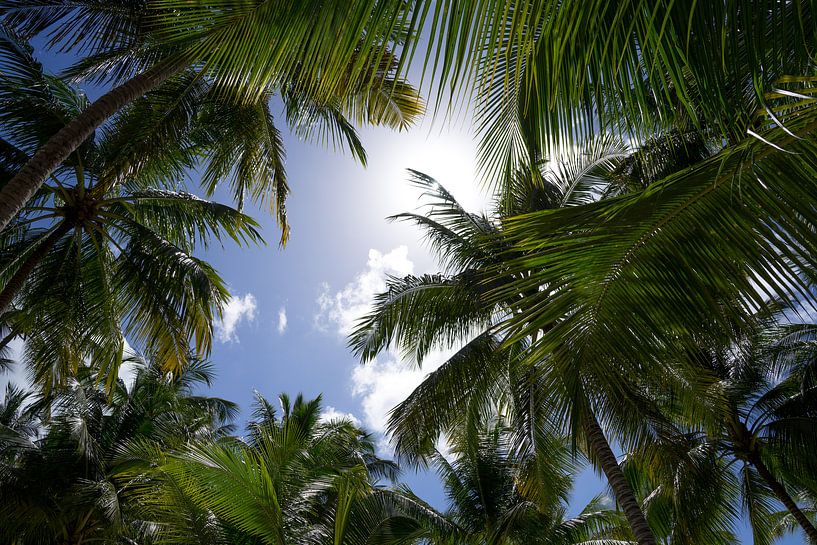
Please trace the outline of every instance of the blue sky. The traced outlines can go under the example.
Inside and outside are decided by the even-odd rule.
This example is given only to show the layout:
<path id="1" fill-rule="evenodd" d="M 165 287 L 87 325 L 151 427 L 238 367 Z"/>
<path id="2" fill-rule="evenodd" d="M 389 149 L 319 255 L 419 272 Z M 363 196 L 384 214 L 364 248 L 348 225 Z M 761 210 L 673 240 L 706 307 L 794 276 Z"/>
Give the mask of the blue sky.
<path id="1" fill-rule="evenodd" d="M 392 353 L 362 367 L 346 348 L 345 335 L 368 306 L 371 296 L 383 289 L 385 276 L 435 271 L 434 261 L 415 229 L 408 225 L 386 222 L 386 216 L 417 208 L 419 191 L 408 184 L 406 168 L 415 168 L 440 179 L 471 209 L 481 209 L 490 201 L 475 183 L 473 146 L 465 130 L 450 129 L 443 132 L 424 126 L 405 134 L 379 129 L 365 129 L 361 134 L 368 153 L 368 168 L 364 168 L 345 155 L 287 137 L 287 170 L 292 189 L 288 210 L 293 231 L 291 240 L 284 251 L 273 246 L 278 234 L 272 218 L 260 209 L 252 214 L 262 222 L 265 235 L 273 244 L 265 248 L 240 249 L 233 246 L 211 249 L 206 255 L 229 284 L 237 303 L 227 314 L 212 356 L 220 372 L 215 392 L 247 406 L 255 389 L 271 398 L 279 392 L 302 392 L 308 396 L 323 395 L 324 404 L 340 413 L 354 415 L 368 430 L 382 431 L 388 409 L 421 381 L 423 374 L 442 361 L 442 355 L 433 355 L 423 370 L 401 361 Z M 434 478 L 410 479 L 413 485 L 440 504 L 442 498 Z M 233 327 L 229 327 L 234 317 L 240 314 Z M 287 316 L 283 328 L 281 314 Z"/>
<path id="2" fill-rule="evenodd" d="M 478 184 L 475 172 L 475 145 L 469 133 L 466 118 L 454 123 L 425 123 L 405 133 L 373 128 L 360 130 L 370 161 L 365 169 L 348 155 L 286 136 L 287 170 L 292 193 L 287 205 L 293 232 L 286 250 L 276 247 L 279 234 L 272 216 L 265 210 L 249 207 L 247 211 L 260 221 L 269 246 L 241 248 L 229 243 L 212 247 L 202 255 L 217 268 L 234 295 L 217 330 L 217 340 L 211 357 L 219 372 L 212 393 L 240 403 L 246 417 L 255 390 L 272 400 L 280 392 L 323 395 L 324 406 L 357 419 L 365 428 L 380 434 L 389 408 L 418 384 L 424 374 L 444 359 L 443 353 L 432 355 L 423 371 L 403 362 L 394 354 L 387 354 L 362 367 L 346 348 L 344 335 L 354 321 L 366 309 L 372 295 L 383 289 L 385 274 L 435 272 L 434 258 L 423 244 L 418 230 L 406 224 L 386 222 L 386 216 L 417 208 L 419 192 L 407 182 L 406 168 L 417 169 L 438 179 L 469 209 L 480 210 L 489 205 L 487 191 Z M 439 507 L 444 506 L 441 488 L 430 474 L 407 474 L 406 479 L 420 495 Z M 578 478 L 573 509 L 577 509 L 604 487 L 589 469 Z M 62 67 L 66 61 L 49 55 L 44 58 L 48 67 Z M 230 201 L 226 195 L 217 195 L 222 201 Z M 799 543 L 796 538 L 782 543 Z M 744 543 L 752 542 L 745 533 Z"/>

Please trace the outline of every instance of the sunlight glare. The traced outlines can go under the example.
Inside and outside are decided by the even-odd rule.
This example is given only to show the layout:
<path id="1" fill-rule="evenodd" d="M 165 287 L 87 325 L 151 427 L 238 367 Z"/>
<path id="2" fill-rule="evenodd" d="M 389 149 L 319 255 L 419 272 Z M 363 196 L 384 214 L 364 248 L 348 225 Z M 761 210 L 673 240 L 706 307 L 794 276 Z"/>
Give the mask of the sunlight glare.
<path id="1" fill-rule="evenodd" d="M 371 153 L 372 159 L 379 158 L 370 165 L 373 175 L 381 182 L 388 193 L 387 198 L 392 203 L 399 203 L 401 211 L 415 208 L 419 203 L 420 190 L 409 183 L 408 169 L 416 170 L 433 178 L 455 196 L 468 211 L 479 212 L 488 208 L 490 201 L 490 189 L 480 183 L 475 170 L 476 161 L 473 142 L 467 133 L 448 131 L 429 134 L 425 131 L 421 131 L 417 134 L 400 134 L 398 138 L 382 141 L 383 148 L 377 153 Z"/>

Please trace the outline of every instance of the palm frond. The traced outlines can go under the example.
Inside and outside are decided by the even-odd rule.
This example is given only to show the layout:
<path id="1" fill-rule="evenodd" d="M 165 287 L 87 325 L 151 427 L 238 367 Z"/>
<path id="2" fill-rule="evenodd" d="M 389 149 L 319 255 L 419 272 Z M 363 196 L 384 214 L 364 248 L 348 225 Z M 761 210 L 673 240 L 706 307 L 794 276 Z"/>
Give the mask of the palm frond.
<path id="1" fill-rule="evenodd" d="M 387 281 L 387 291 L 375 297 L 373 311 L 361 319 L 349 339 L 349 346 L 364 360 L 372 359 L 385 348 L 394 344 L 419 363 L 433 348 L 451 346 L 476 331 L 489 326 L 493 317 L 480 301 L 481 294 L 477 281 L 468 273 L 450 277 L 437 275 L 409 276 L 401 279 L 392 278 Z"/>
<path id="2" fill-rule="evenodd" d="M 510 274 L 536 270 L 531 276 L 521 276 L 495 291 L 494 297 L 501 300 L 515 293 L 532 293 L 505 324 L 515 338 L 532 335 L 547 324 L 554 324 L 533 347 L 530 358 L 538 359 L 553 351 L 584 367 L 613 360 L 631 363 L 636 349 L 640 367 L 666 348 L 683 346 L 690 324 L 717 324 L 729 330 L 737 322 L 749 326 L 753 309 L 765 307 L 768 297 L 779 297 L 789 301 L 809 294 L 797 271 L 813 266 L 812 229 L 815 217 L 807 195 L 816 157 L 809 140 L 788 141 L 788 154 L 751 137 L 743 143 L 633 195 L 573 209 L 531 214 L 507 222 L 506 229 L 524 255 L 518 258 Z M 785 135 L 780 128 L 771 130 L 768 140 Z M 811 114 L 792 120 L 808 125 Z M 738 301 L 737 305 L 721 305 L 721 301 Z"/>

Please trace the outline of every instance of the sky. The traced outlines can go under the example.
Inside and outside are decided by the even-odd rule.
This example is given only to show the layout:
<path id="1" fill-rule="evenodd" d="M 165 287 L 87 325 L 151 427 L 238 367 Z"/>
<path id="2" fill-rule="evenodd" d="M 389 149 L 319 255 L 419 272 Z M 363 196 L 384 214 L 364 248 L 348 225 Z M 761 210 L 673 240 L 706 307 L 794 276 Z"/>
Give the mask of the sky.
<path id="1" fill-rule="evenodd" d="M 350 417 L 375 435 L 381 455 L 389 456 L 389 446 L 382 434 L 389 410 L 445 359 L 445 352 L 432 353 L 422 368 L 402 361 L 396 353 L 387 353 L 362 366 L 347 348 L 345 338 L 358 318 L 366 312 L 373 296 L 384 289 L 386 276 L 436 272 L 435 261 L 415 226 L 387 221 L 386 216 L 418 208 L 420 191 L 408 183 L 407 168 L 415 169 L 438 179 L 468 210 L 477 211 L 490 207 L 489 189 L 476 181 L 476 146 L 468 128 L 467 115 L 448 123 L 426 121 L 406 133 L 377 128 L 364 128 L 359 132 L 369 158 L 366 169 L 347 154 L 300 140 L 292 134 L 285 135 L 287 173 L 292 192 L 286 205 L 293 232 L 285 250 L 277 246 L 279 233 L 269 210 L 249 206 L 246 211 L 260 222 L 267 246 L 241 248 L 231 242 L 214 246 L 199 254 L 213 264 L 228 284 L 232 297 L 216 327 L 216 340 L 211 357 L 219 375 L 209 393 L 238 402 L 247 418 L 255 391 L 272 400 L 281 392 L 311 397 L 322 395 L 327 414 Z M 419 495 L 441 509 L 445 504 L 441 487 L 433 474 L 407 472 L 403 477 Z M 574 513 L 605 487 L 590 469 L 578 477 L 570 511 Z M 56 68 L 65 65 L 65 60 L 45 55 L 46 66 Z M 228 195 L 218 193 L 215 198 L 229 203 Z M 744 543 L 752 542 L 744 530 Z M 195 173 L 189 185 L 195 188 Z M 799 543 L 796 539 L 780 543 Z"/>
<path id="2" fill-rule="evenodd" d="M 364 168 L 349 156 L 287 137 L 287 170 L 292 192 L 287 205 L 293 234 L 285 250 L 276 247 L 277 233 L 273 219 L 261 209 L 251 214 L 262 222 L 269 247 L 240 249 L 233 245 L 212 249 L 205 254 L 230 286 L 233 298 L 217 331 L 218 341 L 211 356 L 220 372 L 213 392 L 248 406 L 255 390 L 271 399 L 280 392 L 322 395 L 325 407 L 334 414 L 350 416 L 375 435 L 381 455 L 390 456 L 390 449 L 383 435 L 389 410 L 411 392 L 424 376 L 445 360 L 445 352 L 433 352 L 419 368 L 390 351 L 363 366 L 346 347 L 346 336 L 368 309 L 374 295 L 384 290 L 387 276 L 437 272 L 434 259 L 414 226 L 385 220 L 389 215 L 418 209 L 420 191 L 409 183 L 408 167 L 440 180 L 468 209 L 476 211 L 490 206 L 489 189 L 476 184 L 474 146 L 465 126 L 455 126 L 442 129 L 427 123 L 403 134 L 379 128 L 363 129 L 360 134 L 368 154 L 368 166 Z M 404 477 L 419 494 L 439 507 L 445 507 L 441 489 L 433 475 L 405 473 Z"/>

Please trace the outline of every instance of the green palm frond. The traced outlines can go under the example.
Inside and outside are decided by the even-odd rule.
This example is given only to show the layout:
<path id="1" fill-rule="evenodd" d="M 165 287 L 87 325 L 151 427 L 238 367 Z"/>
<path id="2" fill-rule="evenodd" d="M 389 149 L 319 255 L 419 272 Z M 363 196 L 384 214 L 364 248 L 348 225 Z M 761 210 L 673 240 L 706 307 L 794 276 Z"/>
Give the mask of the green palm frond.
<path id="1" fill-rule="evenodd" d="M 320 99 L 336 96 L 343 82 L 364 77 L 381 56 L 404 8 L 399 4 L 369 0 L 357 2 L 303 2 L 280 5 L 262 1 L 236 2 L 229 0 L 219 3 L 194 3 L 187 6 L 183 13 L 177 12 L 172 1 L 158 0 L 148 5 L 154 35 L 161 41 L 184 48 L 184 55 L 205 65 L 220 85 L 227 89 L 239 89 L 251 101 L 261 95 L 268 86 L 281 87 L 283 82 Z"/>
<path id="2" fill-rule="evenodd" d="M 555 160 L 544 164 L 544 176 L 548 183 L 558 188 L 563 196 L 559 207 L 573 206 L 592 203 L 600 199 L 604 191 L 610 184 L 610 174 L 629 153 L 628 148 L 616 137 L 605 133 L 580 145 L 576 150 L 571 150 Z"/>
<path id="3" fill-rule="evenodd" d="M 259 230 L 259 225 L 254 219 L 228 206 L 203 199 L 188 193 L 174 192 L 163 190 L 147 190 L 127 194 L 123 197 L 110 199 L 110 213 L 113 223 L 123 234 L 128 235 L 139 226 L 146 228 L 179 246 L 191 250 L 198 246 L 206 248 L 212 238 L 220 242 L 225 235 L 240 245 L 258 244 L 263 243 Z"/>
<path id="4" fill-rule="evenodd" d="M 365 166 L 367 162 L 367 157 L 365 149 L 357 131 L 350 121 L 336 105 L 319 103 L 307 95 L 294 96 L 284 95 L 287 121 L 293 131 L 299 138 L 312 140 L 324 146 L 331 146 L 335 151 L 347 149 L 353 158 Z"/>
<path id="5" fill-rule="evenodd" d="M 371 360 L 382 350 L 392 345 L 400 347 L 406 354 L 420 362 L 433 348 L 449 346 L 492 323 L 492 313 L 480 302 L 481 292 L 477 280 L 467 273 L 451 277 L 438 275 L 410 276 L 401 279 L 393 278 L 388 280 L 388 291 L 375 297 L 373 312 L 362 318 L 349 340 L 350 347 L 365 360 Z"/>
<path id="6" fill-rule="evenodd" d="M 45 73 L 42 66 L 33 56 L 33 48 L 27 43 L 12 29 L 0 26 L 0 65 L 3 70 L 3 76 L 0 80 L 0 99 L 4 107 L 0 111 L 0 121 L 4 129 L 4 138 L 16 148 L 31 155 L 51 136 L 86 107 L 89 103 L 84 94 L 77 92 L 61 80 Z"/>
<path id="7" fill-rule="evenodd" d="M 227 103 L 209 104 L 198 122 L 200 129 L 194 132 L 193 138 L 205 151 L 205 168 L 201 182 L 207 195 L 212 195 L 220 182 L 227 181 L 240 211 L 244 207 L 245 198 L 249 197 L 251 201 L 267 205 L 275 215 L 282 230 L 281 243 L 285 244 L 289 234 L 289 227 L 287 222 L 285 202 L 289 189 L 285 167 L 285 152 L 280 131 L 276 126 L 268 103 L 269 97 L 265 95 L 261 100 L 251 104 Z"/>
<path id="8" fill-rule="evenodd" d="M 415 122 L 423 112 L 423 102 L 411 85 L 389 78 L 395 67 L 388 61 L 385 66 L 376 68 L 375 72 L 381 83 L 374 87 L 361 83 L 341 91 L 331 99 L 321 100 L 292 86 L 270 87 L 251 102 L 237 92 L 222 90 L 204 70 L 190 69 L 172 78 L 163 85 L 133 103 L 105 127 L 100 146 L 108 170 L 104 174 L 106 180 L 119 181 L 137 190 L 158 182 L 170 187 L 185 177 L 191 168 L 198 167 L 204 170 L 200 184 L 210 197 L 219 185 L 227 184 L 240 211 L 246 200 L 268 206 L 276 216 L 282 231 L 281 244 L 285 243 L 289 235 L 285 201 L 289 192 L 282 135 L 273 116 L 271 105 L 276 94 L 282 99 L 288 126 L 300 137 L 338 148 L 348 148 L 356 158 L 365 164 L 365 149 L 351 120 L 360 124 L 381 125 L 402 129 Z"/>
<path id="9" fill-rule="evenodd" d="M 341 109 L 359 125 L 367 124 L 377 126 L 384 126 L 399 130 L 407 130 L 415 124 L 425 112 L 425 106 L 417 90 L 410 85 L 402 81 L 384 77 L 381 82 L 363 94 L 349 96 Z"/>
<path id="10" fill-rule="evenodd" d="M 130 244 L 118 255 L 113 293 L 119 294 L 123 307 L 127 310 L 126 333 L 157 348 L 168 370 L 179 371 L 187 358 L 189 342 L 193 341 L 197 353 L 207 354 L 212 344 L 212 325 L 216 310 L 225 303 L 229 295 L 225 285 L 212 267 L 144 228 L 133 233 Z"/>
<path id="11" fill-rule="evenodd" d="M 686 434 L 681 433 L 641 447 L 626 456 L 624 466 L 627 477 L 640 492 L 647 517 L 652 527 L 661 534 L 678 543 L 736 543 L 736 525 L 741 513 L 741 499 L 738 481 L 729 463 L 719 458 L 717 445 L 694 433 Z"/>
<path id="12" fill-rule="evenodd" d="M 439 36 L 430 51 L 438 77 L 460 89 L 474 83 L 479 101 L 478 122 L 481 132 L 481 163 L 500 180 L 533 159 L 529 150 L 549 151 L 607 129 L 642 140 L 661 130 L 686 126 L 729 140 L 741 137 L 766 93 L 788 74 L 803 74 L 812 69 L 813 5 L 808 1 L 776 6 L 746 5 L 737 1 L 714 4 L 671 1 L 646 5 L 640 2 L 532 2 L 512 3 L 491 0 L 470 2 L 456 10 L 446 1 L 435 6 L 433 16 Z"/>
<path id="13" fill-rule="evenodd" d="M 389 421 L 389 431 L 393 436 L 394 449 L 397 455 L 409 461 L 417 462 L 426 459 L 433 451 L 438 440 L 464 418 L 469 418 L 478 423 L 480 416 L 490 414 L 494 409 L 494 401 L 501 392 L 500 386 L 505 382 L 513 354 L 504 354 L 496 350 L 501 342 L 487 334 L 482 334 L 467 344 L 436 370 L 430 373 L 412 393 L 392 410 Z"/>
<path id="14" fill-rule="evenodd" d="M 137 33 L 138 14 L 145 2 L 137 0 L 112 4 L 95 0 L 87 0 L 69 3 L 59 0 L 37 0 L 33 2 L 11 0 L 3 2 L 2 9 L 10 25 L 17 29 L 25 36 L 32 36 L 47 31 L 50 45 L 68 49 L 79 48 L 81 52 L 91 52 L 121 45 Z"/>
<path id="15" fill-rule="evenodd" d="M 108 184 L 121 183 L 134 190 L 163 187 L 171 187 L 186 177 L 186 170 L 194 167 L 198 161 L 199 149 L 189 133 L 202 107 L 202 103 L 209 89 L 207 82 L 191 69 L 179 75 L 131 105 L 102 128 L 99 143 L 102 171 L 97 174 Z"/>
<path id="16" fill-rule="evenodd" d="M 495 290 L 495 299 L 504 299 L 512 293 L 535 291 L 506 323 L 514 337 L 528 336 L 548 323 L 554 325 L 531 350 L 532 359 L 553 351 L 585 366 L 612 359 L 631 363 L 637 348 L 641 365 L 666 348 L 683 346 L 690 324 L 719 323 L 723 328 L 742 321 L 753 308 L 764 307 L 769 296 L 779 296 L 789 300 L 808 293 L 796 271 L 812 266 L 812 228 L 815 218 L 809 202 L 807 185 L 812 177 L 814 151 L 809 140 L 787 141 L 785 153 L 756 139 L 750 138 L 716 156 L 633 195 L 573 209 L 531 214 L 507 222 L 506 229 L 524 254 L 510 271 L 538 271 Z M 806 129 L 812 112 L 791 121 Z M 780 128 L 772 130 L 765 139 L 773 141 L 786 135 Z M 718 304 L 723 300 L 739 301 L 731 306 Z"/>
<path id="17" fill-rule="evenodd" d="M 425 203 L 425 213 L 403 213 L 388 217 L 389 221 L 407 221 L 415 224 L 424 230 L 427 242 L 436 255 L 444 271 L 461 271 L 491 260 L 491 252 L 478 243 L 496 232 L 496 226 L 488 217 L 468 212 L 444 186 L 436 180 L 420 172 L 409 169 L 410 183 L 422 190 L 421 198 Z"/>
<path id="18" fill-rule="evenodd" d="M 773 531 L 770 514 L 774 512 L 773 504 L 768 491 L 755 471 L 747 464 L 741 470 L 741 485 L 744 501 L 744 507 L 752 528 L 754 542 L 761 544 L 771 544 L 773 537 Z"/>
<path id="19" fill-rule="evenodd" d="M 182 452 L 161 456 L 161 462 L 150 471 L 150 479 L 137 483 L 132 497 L 144 505 L 147 513 L 163 521 L 159 532 L 163 540 L 172 543 L 188 535 L 232 536 L 233 542 L 276 544 L 315 539 L 319 542 L 354 545 L 368 543 L 372 535 L 384 536 L 396 531 L 403 537 L 407 531 L 387 522 L 407 514 L 406 505 L 418 510 L 419 504 L 400 492 L 374 486 L 375 481 L 386 474 L 381 472 L 384 462 L 374 455 L 374 447 L 367 435 L 348 421 L 322 421 L 320 398 L 308 400 L 299 395 L 294 400 L 282 393 L 280 416 L 276 416 L 270 402 L 259 396 L 257 421 L 251 425 L 252 437 L 249 443 L 236 440 L 201 442 Z M 128 455 L 134 468 L 145 467 L 145 461 L 158 458 L 148 444 L 134 444 Z M 202 519 L 209 519 L 209 533 L 202 524 Z M 121 477 L 132 475 L 132 471 L 125 471 Z"/>

